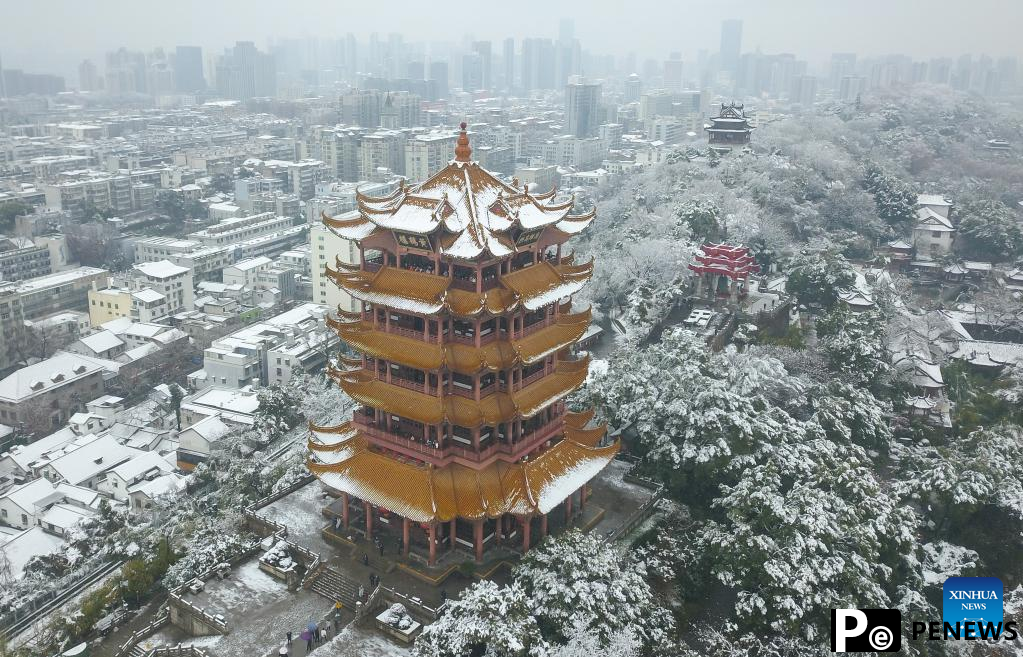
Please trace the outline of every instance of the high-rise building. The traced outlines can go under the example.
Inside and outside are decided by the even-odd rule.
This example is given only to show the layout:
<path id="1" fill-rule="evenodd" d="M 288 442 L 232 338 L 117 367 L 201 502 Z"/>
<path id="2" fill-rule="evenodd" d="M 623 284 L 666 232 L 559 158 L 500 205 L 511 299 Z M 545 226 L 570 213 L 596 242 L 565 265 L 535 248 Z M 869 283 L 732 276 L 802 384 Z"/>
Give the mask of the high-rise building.
<path id="1" fill-rule="evenodd" d="M 567 120 L 569 133 L 578 137 L 585 137 L 594 136 L 600 123 L 598 115 L 598 107 L 601 94 L 601 87 L 600 83 L 575 82 L 567 85 L 566 90 L 566 107 L 565 112 Z"/>
<path id="2" fill-rule="evenodd" d="M 484 89 L 484 82 L 483 61 L 481 56 L 477 53 L 469 53 L 462 56 L 462 83 L 461 87 L 463 91 L 470 92 Z"/>
<path id="3" fill-rule="evenodd" d="M 176 46 L 173 66 L 174 74 L 174 82 L 175 90 L 179 92 L 195 92 L 203 90 L 205 86 L 203 74 L 203 62 L 202 49 L 197 46 Z"/>
<path id="4" fill-rule="evenodd" d="M 856 54 L 850 53 L 833 53 L 831 57 L 830 66 L 829 85 L 831 89 L 837 90 L 845 77 L 855 75 L 856 71 L 857 58 Z"/>
<path id="5" fill-rule="evenodd" d="M 671 53 L 669 59 L 664 62 L 664 66 L 663 85 L 666 90 L 673 92 L 680 92 L 683 88 L 683 63 L 681 53 Z"/>
<path id="6" fill-rule="evenodd" d="M 435 96 L 433 100 L 449 98 L 449 86 L 448 63 L 443 61 L 433 61 L 430 65 L 429 70 L 430 74 L 431 88 Z"/>
<path id="7" fill-rule="evenodd" d="M 554 43 L 549 39 L 532 38 L 523 40 L 522 49 L 522 88 L 527 91 L 538 89 L 553 89 L 555 80 L 556 51 Z"/>
<path id="8" fill-rule="evenodd" d="M 494 89 L 493 80 L 493 69 L 492 46 L 491 41 L 477 41 L 472 44 L 472 51 L 479 57 L 480 75 L 480 85 L 476 88 L 490 90 Z"/>
<path id="9" fill-rule="evenodd" d="M 590 310 L 574 312 L 569 299 L 592 277 L 593 263 L 572 264 L 562 244 L 591 224 L 595 211 L 574 215 L 549 194 L 538 194 L 504 183 L 473 161 L 464 123 L 452 163 L 421 184 L 401 188 L 386 199 L 360 197 L 357 211 L 324 221 L 338 236 L 356 241 L 363 256 L 357 266 L 326 258 L 325 275 L 358 302 L 357 311 L 341 311 L 327 324 L 360 355 L 328 366 L 328 374 L 358 405 L 350 421 L 334 427 L 311 427 L 309 470 L 337 497 L 330 510 L 347 532 L 353 510 L 362 516 L 368 541 L 378 533 L 399 532 L 405 559 L 414 553 L 432 567 L 437 563 L 439 545 L 453 553 L 459 544 L 470 546 L 478 563 L 495 547 L 529 550 L 548 530 L 548 514 L 556 512 L 570 523 L 587 499 L 587 485 L 618 453 L 619 443 L 606 437 L 606 425 L 589 426 L 594 412 L 570 413 L 564 399 L 586 381 L 589 359 L 570 355 L 590 323 Z M 531 207 L 530 220 L 519 224 L 518 207 Z M 438 228 L 442 222 L 453 227 L 445 236 Z"/>
<path id="10" fill-rule="evenodd" d="M 635 73 L 631 73 L 626 79 L 624 83 L 624 98 L 626 103 L 639 101 L 642 93 L 642 84 L 640 76 Z"/>
<path id="11" fill-rule="evenodd" d="M 420 80 L 425 80 L 425 66 L 423 61 L 418 60 L 408 62 L 406 69 L 407 69 L 406 76 L 409 80 L 419 81 Z"/>
<path id="12" fill-rule="evenodd" d="M 503 88 L 507 90 L 515 88 L 515 43 L 513 38 L 508 38 L 504 40 L 503 49 L 503 55 L 504 73 Z"/>
<path id="13" fill-rule="evenodd" d="M 95 64 L 90 60 L 87 59 L 82 61 L 78 68 L 79 82 L 79 90 L 85 92 L 93 92 L 102 90 L 102 79 Z"/>
<path id="14" fill-rule="evenodd" d="M 730 72 L 734 74 L 738 68 L 739 60 L 741 53 L 742 30 L 743 24 L 741 20 L 731 19 L 722 22 L 721 30 L 720 53 L 720 59 L 721 69 Z"/>
<path id="15" fill-rule="evenodd" d="M 817 85 L 817 77 L 806 75 L 796 75 L 792 79 L 789 97 L 790 102 L 799 104 L 805 107 L 811 106 L 816 101 Z"/>
<path id="16" fill-rule="evenodd" d="M 216 69 L 216 80 L 218 93 L 228 98 L 244 100 L 255 97 L 276 96 L 276 64 L 273 56 L 258 50 L 253 42 L 243 41 L 228 49 L 218 62 Z"/>

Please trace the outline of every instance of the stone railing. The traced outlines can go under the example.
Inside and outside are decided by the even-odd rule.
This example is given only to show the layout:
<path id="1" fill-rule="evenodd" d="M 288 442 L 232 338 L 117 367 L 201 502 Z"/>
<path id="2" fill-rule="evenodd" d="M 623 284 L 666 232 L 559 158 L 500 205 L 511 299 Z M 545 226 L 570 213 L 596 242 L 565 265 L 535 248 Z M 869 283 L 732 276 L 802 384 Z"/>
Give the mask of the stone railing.
<path id="1" fill-rule="evenodd" d="M 113 657 L 126 657 L 138 643 L 169 623 L 170 617 L 168 609 L 162 609 L 156 618 L 149 624 L 133 632 L 118 648 Z"/>
<path id="2" fill-rule="evenodd" d="M 226 621 L 221 617 L 212 614 L 183 598 L 178 592 L 181 588 L 168 592 L 168 603 L 170 622 L 177 627 L 183 629 L 193 636 L 203 636 L 213 634 L 228 634 L 228 627 Z"/>
<path id="3" fill-rule="evenodd" d="M 378 586 L 381 596 L 388 598 L 390 602 L 400 602 L 409 609 L 418 613 L 422 616 L 431 621 L 437 620 L 440 614 L 441 607 L 435 608 L 426 605 L 421 599 L 401 593 L 391 587 Z M 365 607 L 370 607 L 369 602 Z"/>
<path id="4" fill-rule="evenodd" d="M 603 538 L 604 543 L 611 543 L 619 540 L 630 533 L 644 521 L 651 516 L 657 503 L 661 498 L 663 494 L 663 486 L 658 486 L 651 497 L 647 500 L 620 525 L 606 534 Z"/>

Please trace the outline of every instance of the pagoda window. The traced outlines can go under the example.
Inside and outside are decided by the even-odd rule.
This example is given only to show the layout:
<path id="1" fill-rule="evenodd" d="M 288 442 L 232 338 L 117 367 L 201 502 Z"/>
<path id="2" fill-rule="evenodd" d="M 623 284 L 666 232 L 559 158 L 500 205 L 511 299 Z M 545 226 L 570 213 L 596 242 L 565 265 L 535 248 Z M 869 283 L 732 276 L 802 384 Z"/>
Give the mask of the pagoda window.
<path id="1" fill-rule="evenodd" d="M 483 290 L 488 290 L 496 287 L 499 285 L 498 278 L 498 265 L 493 265 L 486 267 L 482 270 Z"/>
<path id="2" fill-rule="evenodd" d="M 401 266 L 403 269 L 432 274 L 434 271 L 434 263 L 430 258 L 417 254 L 406 254 L 401 256 Z"/>
<path id="3" fill-rule="evenodd" d="M 452 424 L 451 431 L 451 439 L 456 442 L 466 445 L 472 445 L 473 441 L 473 433 L 470 429 Z"/>
<path id="4" fill-rule="evenodd" d="M 553 261 L 557 259 L 557 250 L 556 246 L 552 245 L 547 247 L 544 252 L 544 258 L 549 261 Z"/>
<path id="5" fill-rule="evenodd" d="M 447 262 L 441 262 L 439 265 L 439 269 L 438 274 L 442 276 L 448 276 L 450 272 L 450 268 Z"/>
<path id="6" fill-rule="evenodd" d="M 363 260 L 364 268 L 370 271 L 375 271 L 385 264 L 385 255 L 383 251 L 378 249 L 369 249 L 364 252 Z"/>
<path id="7" fill-rule="evenodd" d="M 479 441 L 480 447 L 483 447 L 485 442 L 490 441 L 494 434 L 493 427 L 489 426 L 483 426 L 480 430 L 480 434 Z"/>
<path id="8" fill-rule="evenodd" d="M 512 271 L 521 269 L 534 263 L 534 251 L 526 251 L 515 256 L 512 261 Z"/>
<path id="9" fill-rule="evenodd" d="M 472 397 L 475 383 L 473 377 L 457 373 L 452 373 L 452 391 L 458 395 Z"/>
<path id="10" fill-rule="evenodd" d="M 481 396 L 490 393 L 497 380 L 493 373 L 486 373 L 480 379 L 480 392 Z"/>
<path id="11" fill-rule="evenodd" d="M 537 363 L 523 367 L 521 375 L 521 386 L 526 386 L 542 376 L 545 369 L 545 360 Z"/>
<path id="12" fill-rule="evenodd" d="M 475 325 L 472 323 L 459 320 L 454 320 L 452 323 L 452 327 L 454 339 L 463 342 L 474 343 L 475 339 Z"/>
<path id="13" fill-rule="evenodd" d="M 492 339 L 495 335 L 497 327 L 497 319 L 491 319 L 480 324 L 480 335 L 481 339 Z"/>
<path id="14" fill-rule="evenodd" d="M 525 314 L 523 320 L 523 332 L 529 332 L 532 328 L 533 330 L 542 327 L 548 312 L 546 308 L 542 308 Z"/>

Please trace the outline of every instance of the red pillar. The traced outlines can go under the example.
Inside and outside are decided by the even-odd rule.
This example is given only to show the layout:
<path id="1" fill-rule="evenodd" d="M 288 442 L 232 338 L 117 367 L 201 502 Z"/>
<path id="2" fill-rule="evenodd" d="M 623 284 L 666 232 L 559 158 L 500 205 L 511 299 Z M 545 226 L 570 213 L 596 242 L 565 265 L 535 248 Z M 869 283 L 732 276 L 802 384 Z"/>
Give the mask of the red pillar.
<path id="1" fill-rule="evenodd" d="M 410 549 L 410 520 L 407 518 L 403 518 L 403 548 L 404 556 L 406 559 L 409 555 Z"/>
<path id="2" fill-rule="evenodd" d="M 436 561 L 436 533 L 437 525 L 436 521 L 431 521 L 429 528 L 429 559 L 428 564 L 432 567 Z"/>
<path id="3" fill-rule="evenodd" d="M 570 494 L 566 499 L 565 504 L 565 513 L 566 523 L 570 523 L 572 517 L 573 495 L 574 494 Z"/>
<path id="4" fill-rule="evenodd" d="M 364 502 L 364 506 L 366 522 L 366 528 L 367 540 L 371 540 L 373 536 L 373 518 L 372 507 L 369 502 Z"/>
<path id="5" fill-rule="evenodd" d="M 585 511 L 586 499 L 586 495 L 587 489 L 585 483 L 580 489 L 580 499 L 579 506 L 580 512 Z"/>
<path id="6" fill-rule="evenodd" d="M 349 505 L 349 498 L 348 494 L 343 492 L 341 497 L 342 497 L 343 506 L 342 509 L 342 515 L 343 527 L 347 530 L 349 527 L 349 516 L 350 512 Z"/>
<path id="7" fill-rule="evenodd" d="M 495 521 L 495 545 L 500 545 L 502 541 L 503 537 L 504 527 L 504 515 L 498 517 Z"/>
<path id="8" fill-rule="evenodd" d="M 450 522 L 449 535 L 449 551 L 454 551 L 456 543 L 456 540 L 457 518 L 452 518 Z"/>
<path id="9" fill-rule="evenodd" d="M 483 519 L 478 519 L 474 521 L 474 538 L 475 556 L 477 563 L 481 563 L 483 560 Z"/>
<path id="10" fill-rule="evenodd" d="M 523 553 L 529 550 L 530 542 L 531 516 L 527 515 L 522 517 L 523 533 Z"/>
<path id="11" fill-rule="evenodd" d="M 540 535 L 541 539 L 546 538 L 548 531 L 548 514 L 544 514 L 541 516 Z"/>

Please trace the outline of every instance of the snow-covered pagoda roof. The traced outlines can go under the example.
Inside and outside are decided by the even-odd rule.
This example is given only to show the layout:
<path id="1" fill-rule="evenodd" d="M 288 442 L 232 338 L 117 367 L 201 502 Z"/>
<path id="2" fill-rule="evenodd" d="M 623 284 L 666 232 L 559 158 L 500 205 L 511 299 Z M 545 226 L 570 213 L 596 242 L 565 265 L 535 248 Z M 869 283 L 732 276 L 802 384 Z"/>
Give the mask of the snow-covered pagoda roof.
<path id="1" fill-rule="evenodd" d="M 385 332 L 373 326 L 372 320 L 363 318 L 360 313 L 351 313 L 339 308 L 338 319 L 328 318 L 327 323 L 349 345 L 364 354 L 402 364 L 417 369 L 431 371 L 444 367 L 465 374 L 506 369 L 519 364 L 531 364 L 574 343 L 583 337 L 591 320 L 591 310 L 570 314 L 566 303 L 555 321 L 548 326 L 517 339 L 494 340 L 478 347 L 460 342 L 437 343 Z"/>
<path id="2" fill-rule="evenodd" d="M 497 315 L 520 307 L 533 311 L 576 293 L 592 276 L 593 262 L 577 265 L 563 260 L 561 264 L 555 265 L 545 261 L 498 277 L 498 285 L 481 293 L 458 289 L 450 277 L 384 266 L 375 272 L 361 270 L 336 260 L 337 269 L 326 268 L 326 275 L 354 298 L 371 303 L 377 303 L 414 313 L 431 314 L 446 309 L 457 316 L 475 316 L 485 312 Z"/>
<path id="3" fill-rule="evenodd" d="M 587 377 L 589 358 L 572 361 L 559 360 L 552 373 L 511 392 L 499 392 L 485 396 L 478 401 L 458 395 L 439 396 L 389 384 L 376 378 L 373 370 L 360 368 L 354 361 L 342 363 L 351 369 L 339 369 L 328 365 L 327 373 L 349 396 L 364 405 L 429 425 L 435 425 L 447 422 L 458 426 L 471 427 L 496 424 L 517 418 L 528 419 L 553 403 L 565 398 L 584 383 Z"/>
<path id="4" fill-rule="evenodd" d="M 379 231 L 391 230 L 416 235 L 438 235 L 440 254 L 469 261 L 481 255 L 504 257 L 517 252 L 512 229 L 527 231 L 552 226 L 566 235 L 576 234 L 586 228 L 595 217 L 595 209 L 576 215 L 570 214 L 575 200 L 573 195 L 560 201 L 554 189 L 544 194 L 534 194 L 513 184 L 505 183 L 470 159 L 471 150 L 463 122 L 455 152 L 455 159 L 427 180 L 414 186 L 402 185 L 389 196 L 371 197 L 356 192 L 358 209 L 335 218 L 323 215 L 323 222 L 340 236 L 359 242 Z"/>
<path id="5" fill-rule="evenodd" d="M 752 253 L 746 246 L 734 245 L 705 243 L 697 252 L 694 257 L 695 262 L 689 264 L 689 269 L 700 274 L 710 273 L 724 275 L 734 279 L 747 279 L 750 274 L 760 272 L 760 267 L 755 263 Z"/>
<path id="6" fill-rule="evenodd" d="M 447 521 L 456 517 L 475 519 L 486 517 L 494 518 L 506 513 L 543 514 L 550 511 L 607 465 L 618 451 L 619 443 L 600 445 L 607 431 L 604 425 L 586 429 L 593 416 L 592 412 L 578 414 L 570 413 L 564 419 L 564 439 L 534 458 L 511 463 L 499 460 L 479 469 L 452 463 L 440 467 L 404 462 L 368 449 L 367 441 L 351 422 L 333 428 L 311 426 L 309 469 L 327 486 L 392 511 L 415 522 Z"/>

